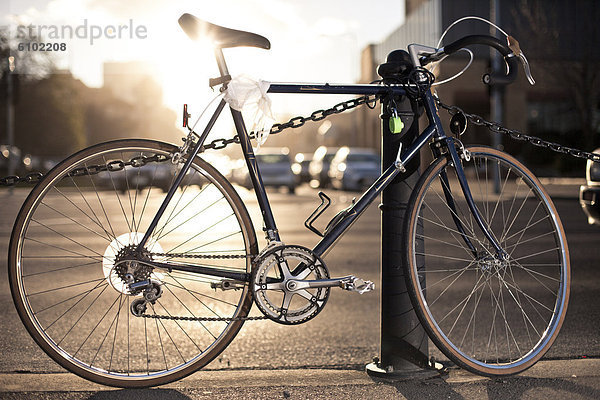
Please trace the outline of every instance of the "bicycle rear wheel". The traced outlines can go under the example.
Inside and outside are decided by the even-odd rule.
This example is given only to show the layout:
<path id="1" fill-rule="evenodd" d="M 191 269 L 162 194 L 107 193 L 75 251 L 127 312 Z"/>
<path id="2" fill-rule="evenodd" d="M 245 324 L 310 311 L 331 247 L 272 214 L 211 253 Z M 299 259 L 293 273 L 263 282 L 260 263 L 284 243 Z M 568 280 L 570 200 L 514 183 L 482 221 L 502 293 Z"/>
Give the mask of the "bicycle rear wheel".
<path id="1" fill-rule="evenodd" d="M 485 222 L 508 256 L 508 260 L 501 260 L 474 220 L 457 180 L 455 170 L 445 157 L 433 162 L 421 178 L 411 197 L 405 227 L 405 273 L 410 294 L 416 313 L 431 339 L 446 356 L 458 365 L 475 373 L 490 376 L 516 374 L 532 366 L 552 345 L 564 320 L 569 296 L 570 269 L 568 248 L 563 228 L 553 203 L 536 178 L 524 166 L 511 156 L 491 148 L 471 147 L 471 161 L 462 161 L 474 200 Z M 454 208 L 446 198 L 449 192 L 455 203 Z M 459 225 L 465 229 L 463 235 Z"/>
<path id="2" fill-rule="evenodd" d="M 243 321 L 231 319 L 246 317 L 252 304 L 248 283 L 185 272 L 160 270 L 135 263 L 114 263 L 139 243 L 164 198 L 161 188 L 169 188 L 182 164 L 174 165 L 167 158 L 177 147 L 155 141 L 131 139 L 105 143 L 90 147 L 68 158 L 47 174 L 25 201 L 13 229 L 9 251 L 9 280 L 16 308 L 29 333 L 48 355 L 65 368 L 83 377 L 102 384 L 124 387 L 141 387 L 158 385 L 182 378 L 208 363 L 224 350 L 242 326 Z M 197 157 L 148 242 L 145 253 L 149 259 L 193 264 L 251 274 L 251 256 L 257 254 L 257 242 L 249 215 L 237 193 L 222 175 L 202 159 Z M 221 321 L 190 321 L 136 317 L 129 308 L 143 294 L 130 292 L 127 282 L 154 280 L 162 289 L 162 296 L 152 305 L 148 303 L 146 314 L 153 315 L 217 318 Z M 236 257 L 225 259 L 202 259 L 206 255 L 227 255 Z"/>

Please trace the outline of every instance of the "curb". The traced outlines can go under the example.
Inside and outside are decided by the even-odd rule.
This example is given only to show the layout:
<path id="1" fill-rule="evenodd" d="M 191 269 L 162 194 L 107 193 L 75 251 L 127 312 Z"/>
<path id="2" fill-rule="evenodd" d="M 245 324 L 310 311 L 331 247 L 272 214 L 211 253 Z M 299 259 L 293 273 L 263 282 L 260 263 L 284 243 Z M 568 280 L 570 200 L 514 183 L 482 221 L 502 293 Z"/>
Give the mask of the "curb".
<path id="1" fill-rule="evenodd" d="M 600 378 L 600 359 L 542 360 L 528 370 L 514 377 L 490 378 L 478 376 L 457 368 L 451 368 L 448 374 L 425 379 L 398 380 L 370 378 L 365 371 L 349 370 L 315 369 L 263 370 L 236 370 L 200 371 L 182 380 L 160 387 L 166 389 L 238 389 L 243 390 L 257 388 L 306 388 L 356 386 L 367 388 L 374 388 L 384 383 L 401 384 L 404 380 L 407 384 L 417 381 L 442 381 L 449 386 L 484 383 L 500 379 L 507 380 L 524 378 L 545 379 L 578 378 Z M 111 387 L 95 384 L 69 373 L 51 373 L 47 374 L 23 373 L 0 373 L 0 393 L 37 392 L 90 392 L 116 390 Z"/>

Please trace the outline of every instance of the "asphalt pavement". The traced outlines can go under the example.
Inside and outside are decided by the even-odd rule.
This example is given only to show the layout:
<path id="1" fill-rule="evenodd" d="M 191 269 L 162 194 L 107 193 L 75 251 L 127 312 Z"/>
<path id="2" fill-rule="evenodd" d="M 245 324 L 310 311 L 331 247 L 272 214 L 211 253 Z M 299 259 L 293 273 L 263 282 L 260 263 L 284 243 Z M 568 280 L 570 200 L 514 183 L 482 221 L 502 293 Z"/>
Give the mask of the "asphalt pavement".
<path id="1" fill-rule="evenodd" d="M 39 350 L 21 326 L 11 301 L 5 273 L 0 274 L 0 316 L 4 322 L 0 331 L 0 350 L 4 356 L 0 359 L 0 399 L 235 399 L 258 398 L 324 399 L 337 398 L 361 399 L 482 398 L 505 399 L 600 398 L 600 306 L 597 300 L 600 289 L 600 271 L 597 267 L 600 256 L 600 227 L 588 226 L 577 202 L 578 182 L 548 182 L 546 187 L 555 201 L 566 231 L 571 253 L 573 273 L 571 302 L 565 323 L 557 341 L 544 359 L 520 375 L 498 379 L 483 378 L 453 367 L 443 374 L 419 373 L 395 376 L 388 379 L 369 377 L 363 366 L 379 353 L 379 331 L 378 294 L 359 295 L 334 292 L 326 309 L 315 320 L 297 327 L 284 327 L 268 322 L 249 322 L 222 356 L 207 367 L 178 382 L 158 388 L 141 390 L 124 390 L 95 385 L 61 369 Z M 337 275 L 352 273 L 378 282 L 379 210 L 372 206 L 327 258 L 328 265 Z M 300 224 L 316 205 L 316 192 L 302 187 L 296 196 L 273 192 L 271 197 L 276 218 L 287 242 L 312 246 L 317 239 Z M 17 189 L 13 193 L 0 192 L 1 241 L 0 247 L 5 255 L 12 221 L 27 190 Z M 339 208 L 349 204 L 354 194 L 335 192 L 334 200 Z M 0 265 L 5 272 L 7 261 L 2 260 Z"/>

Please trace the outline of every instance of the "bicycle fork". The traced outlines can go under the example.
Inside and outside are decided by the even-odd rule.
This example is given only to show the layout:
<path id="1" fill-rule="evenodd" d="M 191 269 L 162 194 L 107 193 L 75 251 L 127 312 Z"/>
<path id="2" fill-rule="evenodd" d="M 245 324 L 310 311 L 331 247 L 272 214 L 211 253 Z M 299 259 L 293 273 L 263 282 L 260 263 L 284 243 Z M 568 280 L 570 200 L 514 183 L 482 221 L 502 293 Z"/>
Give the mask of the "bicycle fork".
<path id="1" fill-rule="evenodd" d="M 508 256 L 492 233 L 490 227 L 483 219 L 473 199 L 462 164 L 461 157 L 456 148 L 454 138 L 445 135 L 439 116 L 434 110 L 437 110 L 434 98 L 431 92 L 427 92 L 424 99 L 427 105 L 425 108 L 428 118 L 434 131 L 433 136 L 435 140 L 444 142 L 449 160 L 454 166 L 459 183 L 468 207 L 478 226 L 494 249 L 497 257 L 501 260 L 506 260 Z M 451 191 L 447 175 L 445 171 L 443 171 L 440 178 L 445 198 L 452 214 L 453 220 L 463 240 L 476 258 L 478 256 L 476 248 L 468 236 L 463 224 L 458 217 L 456 205 L 453 195 Z M 436 150 L 435 154 L 440 157 L 440 152 Z M 464 151 L 465 159 L 468 153 Z"/>
<path id="2" fill-rule="evenodd" d="M 446 138 L 446 145 L 451 162 L 455 169 L 459 184 L 470 211 L 474 218 L 478 226 L 486 238 L 493 247 L 499 260 L 505 260 L 508 254 L 503 250 L 491 231 L 491 229 L 483 219 L 480 212 L 475 203 L 470 190 L 464 170 L 461 157 L 455 147 L 453 138 Z M 456 205 L 450 186 L 446 171 L 442 171 L 440 175 L 440 179 L 446 201 L 449 208 L 450 208 L 453 220 L 463 240 L 476 258 L 478 255 L 477 250 L 468 235 L 463 224 L 458 216 Z"/>

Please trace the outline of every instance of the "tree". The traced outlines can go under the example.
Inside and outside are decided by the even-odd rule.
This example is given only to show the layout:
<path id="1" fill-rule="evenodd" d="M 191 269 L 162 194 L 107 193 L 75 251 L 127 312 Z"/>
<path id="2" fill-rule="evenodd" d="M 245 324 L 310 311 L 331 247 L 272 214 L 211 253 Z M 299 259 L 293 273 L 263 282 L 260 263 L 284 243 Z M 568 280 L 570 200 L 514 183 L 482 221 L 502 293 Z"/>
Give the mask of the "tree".
<path id="1" fill-rule="evenodd" d="M 63 156 L 85 144 L 83 112 L 72 77 L 68 74 L 56 74 L 56 68 L 49 52 L 19 50 L 19 45 L 42 42 L 43 38 L 33 36 L 17 39 L 8 27 L 0 31 L 0 74 L 2 74 L 2 85 L 0 89 L 0 125 L 3 129 L 0 142 L 5 142 L 7 138 L 3 128 L 7 126 L 5 109 L 8 105 L 8 79 L 12 79 L 13 91 L 12 101 L 14 106 L 14 144 L 25 153 L 46 156 Z M 15 67 L 9 76 L 8 61 L 11 56 Z"/>
<path id="2" fill-rule="evenodd" d="M 18 39 L 10 27 L 2 27 L 0 30 L 0 58 L 1 62 L 0 73 L 0 77 L 4 78 L 7 72 L 7 60 L 9 56 L 14 57 L 14 61 L 15 69 L 13 73 L 18 75 L 25 80 L 38 80 L 49 75 L 51 73 L 56 70 L 55 64 L 51 57 L 51 53 L 38 51 L 18 51 L 19 43 L 22 43 L 26 48 L 28 44 L 43 42 L 43 39 L 34 35 Z"/>
<path id="3" fill-rule="evenodd" d="M 32 81 L 24 83 L 21 88 L 22 95 L 16 107 L 16 145 L 21 148 L 24 152 L 42 156 L 61 157 L 83 147 L 86 143 L 84 124 L 85 120 L 85 109 L 81 99 L 81 82 L 74 80 L 70 74 L 52 74 L 43 79 Z"/>
<path id="4" fill-rule="evenodd" d="M 133 137 L 149 137 L 170 141 L 176 141 L 182 133 L 174 126 L 176 115 L 160 103 L 161 89 L 154 81 L 142 81 L 138 88 L 140 101 L 130 103 L 118 98 L 107 88 L 94 89 L 88 87 L 68 73 L 58 73 L 49 53 L 36 51 L 18 51 L 19 44 L 44 42 L 43 38 L 31 37 L 18 39 L 6 28 L 0 31 L 0 82 L 4 83 L 0 88 L 0 144 L 4 144 L 6 139 L 5 129 L 7 122 L 6 114 L 7 100 L 7 79 L 10 75 L 13 83 L 20 82 L 17 101 L 13 98 L 15 117 L 15 143 L 24 153 L 55 158 L 63 157 L 90 144 L 113 139 Z M 9 75 L 6 66 L 8 57 L 14 57 L 16 69 Z"/>

